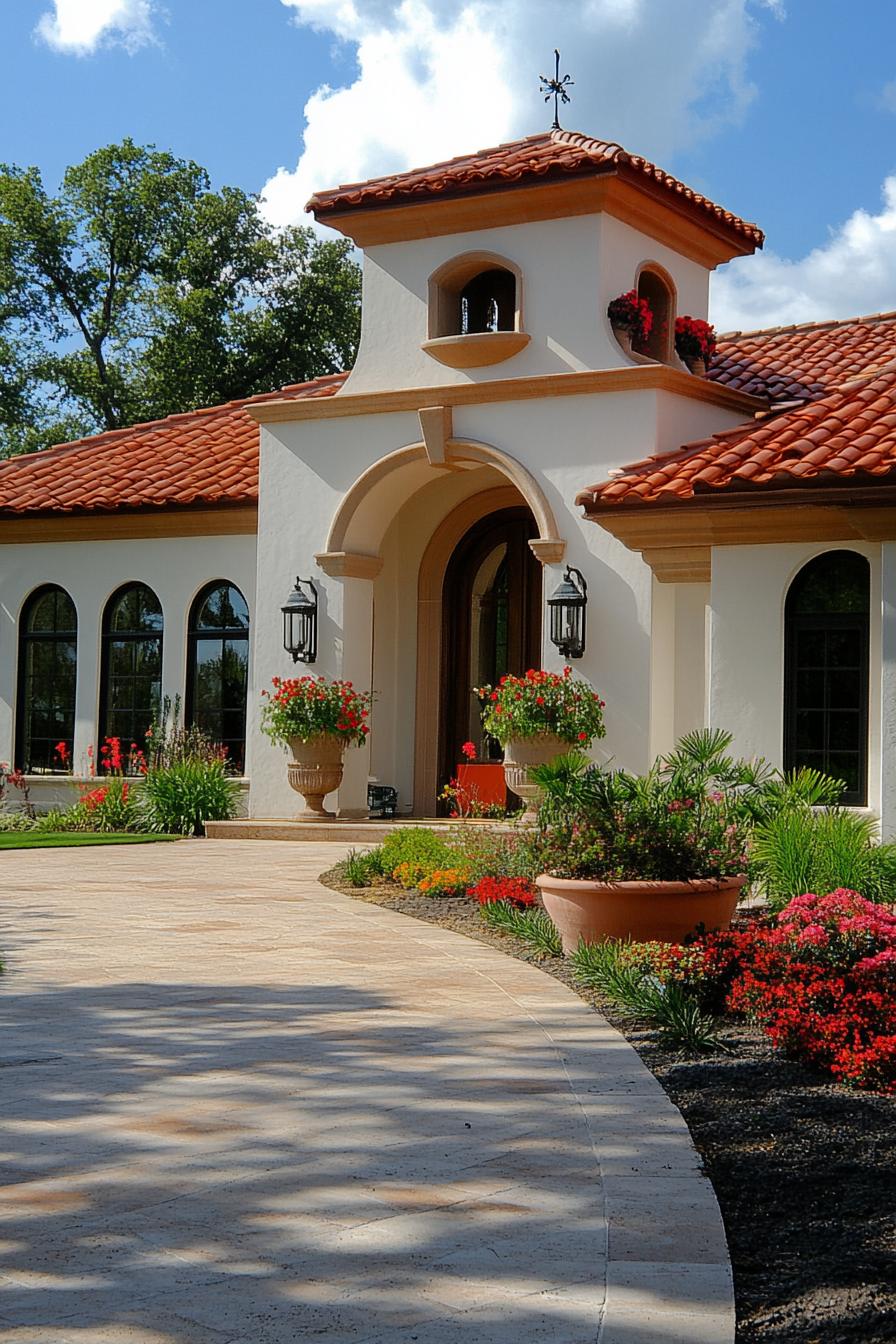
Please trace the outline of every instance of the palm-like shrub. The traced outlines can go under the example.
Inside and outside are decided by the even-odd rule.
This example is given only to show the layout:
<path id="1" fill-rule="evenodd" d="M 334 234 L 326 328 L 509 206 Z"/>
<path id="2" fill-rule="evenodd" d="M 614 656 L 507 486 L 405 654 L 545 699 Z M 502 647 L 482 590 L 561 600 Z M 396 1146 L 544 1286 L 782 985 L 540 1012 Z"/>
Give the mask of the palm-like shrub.
<path id="1" fill-rule="evenodd" d="M 839 782 L 810 769 L 785 775 L 761 759 L 749 761 L 730 756 L 731 734 L 706 728 L 684 736 L 669 755 L 659 758 L 645 775 L 603 771 L 578 751 L 531 769 L 531 778 L 543 792 L 539 815 L 548 870 L 564 876 L 673 879 L 721 876 L 743 872 L 750 830 L 780 814 L 836 803 L 843 789 Z"/>
<path id="2" fill-rule="evenodd" d="M 205 821 L 228 820 L 235 816 L 238 807 L 239 785 L 235 779 L 228 776 L 222 759 L 207 760 L 187 759 L 148 771 L 141 788 L 138 804 L 141 822 L 148 830 L 172 834 L 202 835 Z"/>

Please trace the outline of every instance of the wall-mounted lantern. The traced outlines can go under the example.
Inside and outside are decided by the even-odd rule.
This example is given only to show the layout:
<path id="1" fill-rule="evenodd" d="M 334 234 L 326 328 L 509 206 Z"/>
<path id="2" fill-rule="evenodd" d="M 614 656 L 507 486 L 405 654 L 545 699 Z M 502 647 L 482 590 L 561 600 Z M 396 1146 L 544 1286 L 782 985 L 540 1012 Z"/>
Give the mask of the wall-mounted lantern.
<path id="1" fill-rule="evenodd" d="M 295 586 L 282 610 L 283 618 L 283 642 L 285 650 L 290 654 L 294 662 L 302 661 L 309 664 L 315 662 L 317 650 L 317 614 L 318 608 L 317 591 L 312 579 L 304 580 L 297 577 Z"/>
<path id="2" fill-rule="evenodd" d="M 587 584 L 581 572 L 576 568 L 567 566 L 564 578 L 547 601 L 550 612 L 550 640 L 567 660 L 582 658 L 585 648 L 585 636 L 587 593 Z"/>

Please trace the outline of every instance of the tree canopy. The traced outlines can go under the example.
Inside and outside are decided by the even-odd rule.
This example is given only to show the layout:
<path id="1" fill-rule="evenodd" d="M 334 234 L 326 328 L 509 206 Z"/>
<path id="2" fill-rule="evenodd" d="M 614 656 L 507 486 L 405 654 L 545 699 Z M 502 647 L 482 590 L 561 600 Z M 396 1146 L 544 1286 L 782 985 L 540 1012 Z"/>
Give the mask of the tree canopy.
<path id="1" fill-rule="evenodd" d="M 261 215 L 257 198 L 232 186 L 213 191 L 206 171 L 195 163 L 129 140 L 99 149 L 66 171 L 58 195 L 49 194 L 36 167 L 0 166 L 0 456 L 39 449 L 56 442 L 233 399 L 348 368 L 355 358 L 360 322 L 360 272 L 346 240 L 320 241 L 309 227 L 274 230 Z"/>

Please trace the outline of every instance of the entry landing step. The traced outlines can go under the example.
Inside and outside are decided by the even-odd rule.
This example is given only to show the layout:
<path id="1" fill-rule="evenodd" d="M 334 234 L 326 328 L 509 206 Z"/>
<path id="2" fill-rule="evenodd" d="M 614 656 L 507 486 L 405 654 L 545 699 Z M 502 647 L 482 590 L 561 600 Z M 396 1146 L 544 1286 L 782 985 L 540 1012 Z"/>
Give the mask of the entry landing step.
<path id="1" fill-rule="evenodd" d="M 457 819 L 400 817 L 380 820 L 359 818 L 318 822 L 303 822 L 272 818 L 242 819 L 227 821 L 207 822 L 205 826 L 206 836 L 214 839 L 311 841 L 315 842 L 328 841 L 353 844 L 377 844 L 389 833 L 402 826 L 423 826 L 436 830 L 448 830 L 458 825 Z"/>

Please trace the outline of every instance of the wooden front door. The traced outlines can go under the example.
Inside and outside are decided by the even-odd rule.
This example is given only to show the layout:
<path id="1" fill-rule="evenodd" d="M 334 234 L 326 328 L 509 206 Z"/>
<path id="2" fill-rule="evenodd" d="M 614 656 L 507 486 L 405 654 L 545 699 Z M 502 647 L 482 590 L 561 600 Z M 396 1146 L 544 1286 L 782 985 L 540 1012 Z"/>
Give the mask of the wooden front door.
<path id="1" fill-rule="evenodd" d="M 476 524 L 458 544 L 446 569 L 443 593 L 443 634 L 442 703 L 439 782 L 441 787 L 454 775 L 463 757 L 460 746 L 468 740 L 476 745 L 479 760 L 501 760 L 502 753 L 496 743 L 484 740 L 480 724 L 480 703 L 473 688 L 497 682 L 504 673 L 519 674 L 540 665 L 542 571 L 527 542 L 538 534 L 530 510 L 523 507 L 499 511 Z"/>

